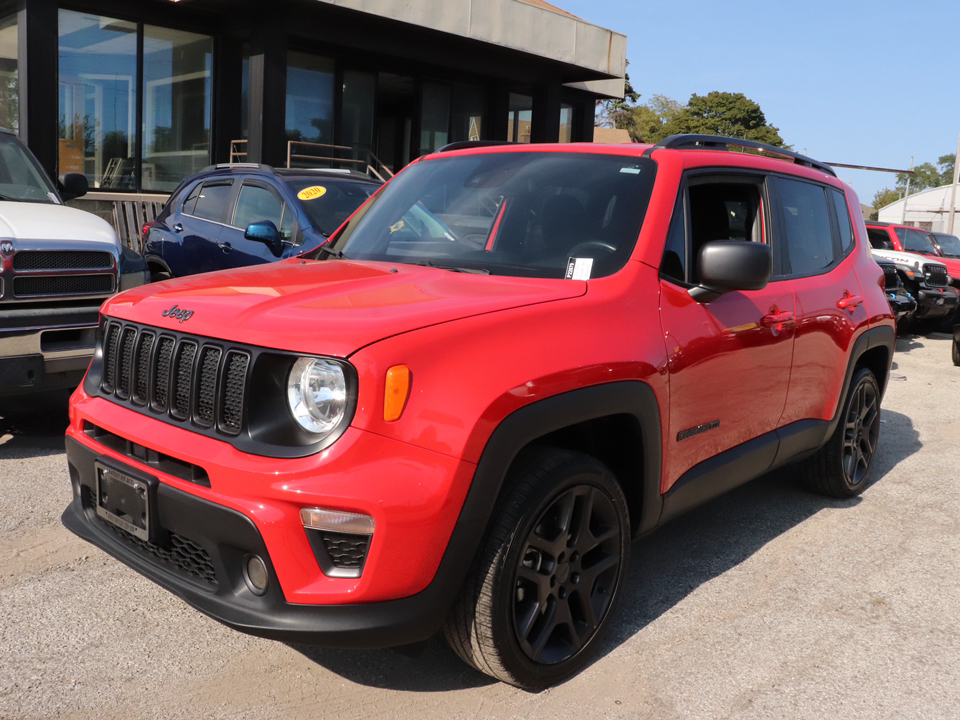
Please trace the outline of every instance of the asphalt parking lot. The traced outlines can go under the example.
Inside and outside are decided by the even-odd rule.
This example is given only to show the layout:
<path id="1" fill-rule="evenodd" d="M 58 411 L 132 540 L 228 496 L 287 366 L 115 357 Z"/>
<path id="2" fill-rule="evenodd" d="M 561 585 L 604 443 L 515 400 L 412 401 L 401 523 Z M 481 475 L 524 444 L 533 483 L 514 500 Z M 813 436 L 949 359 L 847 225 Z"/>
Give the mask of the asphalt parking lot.
<path id="1" fill-rule="evenodd" d="M 0 718 L 527 718 L 958 718 L 960 712 L 960 369 L 951 365 L 948 335 L 899 339 L 893 374 L 883 405 L 883 427 L 871 485 L 859 499 L 833 502 L 805 492 L 785 470 L 754 482 L 687 515 L 634 545 L 632 565 L 619 613 L 598 659 L 570 682 L 535 695 L 517 690 L 469 670 L 436 638 L 417 659 L 392 651 L 343 651 L 290 646 L 245 636 L 215 623 L 63 529 L 58 518 L 71 497 L 61 436 L 67 417 L 63 402 L 0 420 L 0 696 Z"/>

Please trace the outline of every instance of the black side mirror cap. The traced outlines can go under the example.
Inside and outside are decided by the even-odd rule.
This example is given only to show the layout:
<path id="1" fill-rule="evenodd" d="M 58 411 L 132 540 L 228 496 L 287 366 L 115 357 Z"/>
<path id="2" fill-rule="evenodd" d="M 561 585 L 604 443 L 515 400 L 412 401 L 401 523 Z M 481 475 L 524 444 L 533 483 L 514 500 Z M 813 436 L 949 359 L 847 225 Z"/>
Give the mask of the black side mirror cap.
<path id="1" fill-rule="evenodd" d="M 766 286 L 772 273 L 772 254 L 769 246 L 761 243 L 745 241 L 727 241 L 719 240 L 705 243 L 699 252 L 699 265 L 700 285 L 690 289 L 689 294 L 699 302 L 707 303 L 727 292 L 741 290 L 760 290 Z"/>
<path id="2" fill-rule="evenodd" d="M 260 221 L 248 225 L 243 236 L 247 239 L 264 243 L 276 257 L 281 257 L 283 250 L 283 243 L 276 225 L 271 221 Z"/>
<path id="3" fill-rule="evenodd" d="M 60 175 L 58 179 L 58 187 L 61 197 L 64 202 L 84 196 L 88 192 L 89 186 L 86 176 L 80 173 L 72 172 L 67 172 Z"/>

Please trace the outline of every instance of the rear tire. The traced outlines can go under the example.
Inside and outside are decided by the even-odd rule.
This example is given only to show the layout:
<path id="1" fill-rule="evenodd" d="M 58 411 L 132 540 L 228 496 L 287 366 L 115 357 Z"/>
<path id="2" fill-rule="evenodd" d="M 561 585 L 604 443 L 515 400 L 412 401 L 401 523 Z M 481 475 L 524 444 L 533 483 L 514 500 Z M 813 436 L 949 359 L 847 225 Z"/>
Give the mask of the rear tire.
<path id="1" fill-rule="evenodd" d="M 867 486 L 880 432 L 880 391 L 875 376 L 868 368 L 859 368 L 855 373 L 845 399 L 839 424 L 826 444 L 814 455 L 801 463 L 801 472 L 805 482 L 810 489 L 824 495 L 837 498 L 849 498 L 860 494 Z"/>
<path id="2" fill-rule="evenodd" d="M 960 341 L 955 335 L 952 342 L 952 361 L 955 366 L 960 366 Z"/>
<path id="3" fill-rule="evenodd" d="M 566 680 L 582 669 L 608 626 L 628 562 L 630 527 L 626 498 L 610 470 L 594 458 L 580 453 L 537 447 L 520 457 L 507 481 L 506 497 L 496 510 L 487 535 L 451 613 L 445 621 L 443 632 L 454 651 L 471 666 L 497 679 L 525 689 L 537 689 Z"/>

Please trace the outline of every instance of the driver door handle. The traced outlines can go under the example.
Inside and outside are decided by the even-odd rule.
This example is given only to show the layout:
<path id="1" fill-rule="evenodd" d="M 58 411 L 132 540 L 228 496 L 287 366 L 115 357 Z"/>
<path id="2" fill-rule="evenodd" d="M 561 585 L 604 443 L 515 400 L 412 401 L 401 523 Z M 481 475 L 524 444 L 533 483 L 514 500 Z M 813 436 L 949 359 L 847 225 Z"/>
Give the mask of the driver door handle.
<path id="1" fill-rule="evenodd" d="M 176 223 L 172 228 L 174 232 L 179 233 L 183 231 L 183 227 L 181 223 Z"/>
<path id="2" fill-rule="evenodd" d="M 222 243 L 218 243 L 218 247 L 225 253 L 230 253 L 233 249 L 232 245 L 228 242 L 224 242 Z"/>

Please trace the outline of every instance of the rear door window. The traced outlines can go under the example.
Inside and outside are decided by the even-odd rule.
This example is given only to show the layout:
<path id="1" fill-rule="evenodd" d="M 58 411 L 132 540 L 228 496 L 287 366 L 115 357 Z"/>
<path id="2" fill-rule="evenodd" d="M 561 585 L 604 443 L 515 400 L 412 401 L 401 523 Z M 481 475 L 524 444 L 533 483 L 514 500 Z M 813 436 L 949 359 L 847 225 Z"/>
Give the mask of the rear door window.
<path id="1" fill-rule="evenodd" d="M 203 219 L 219 222 L 223 222 L 227 205 L 231 197 L 233 182 L 219 182 L 217 183 L 206 183 L 199 186 L 198 190 L 194 191 L 184 205 L 184 213 Z"/>
<path id="2" fill-rule="evenodd" d="M 838 255 L 824 187 L 813 183 L 785 178 L 778 178 L 778 190 L 783 226 L 785 247 L 786 275 L 809 275 L 821 273 L 833 265 Z"/>

